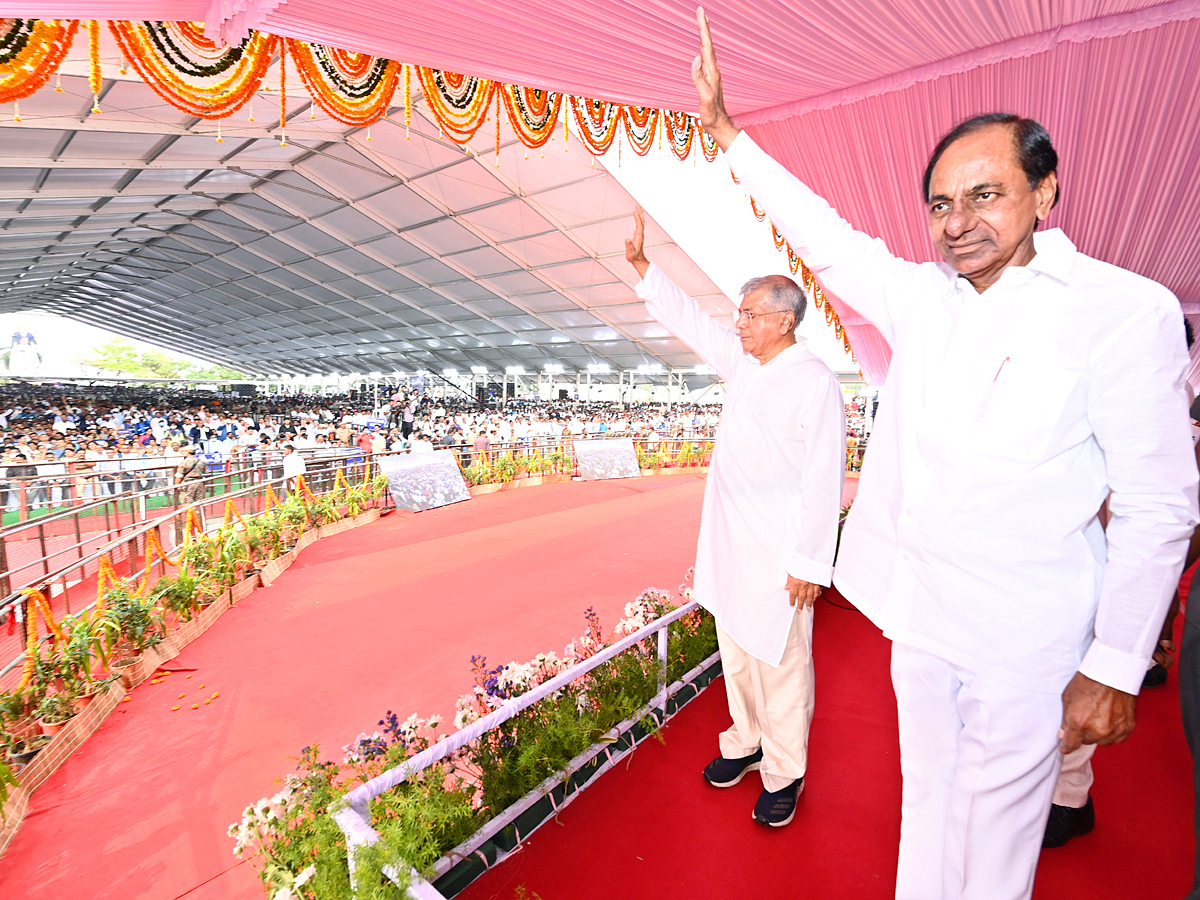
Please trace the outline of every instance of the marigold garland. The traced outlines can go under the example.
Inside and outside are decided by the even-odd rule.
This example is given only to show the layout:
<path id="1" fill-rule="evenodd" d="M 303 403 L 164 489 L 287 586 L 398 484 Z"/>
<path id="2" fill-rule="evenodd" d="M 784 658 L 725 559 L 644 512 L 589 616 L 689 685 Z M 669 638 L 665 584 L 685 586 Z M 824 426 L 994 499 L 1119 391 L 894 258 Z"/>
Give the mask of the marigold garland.
<path id="1" fill-rule="evenodd" d="M 368 126 L 386 115 L 397 86 L 398 74 L 402 64 L 379 57 L 345 51 L 293 39 L 286 39 L 286 45 L 303 83 L 319 107 L 335 120 L 350 126 Z"/>
<path id="2" fill-rule="evenodd" d="M 71 47 L 79 25 L 79 21 L 0 18 L 0 103 L 15 102 L 30 96 L 43 87 L 57 70 Z"/>
<path id="3" fill-rule="evenodd" d="M 56 639 L 61 639 L 62 635 L 60 628 L 53 615 L 49 602 L 43 593 L 35 588 L 25 588 L 20 592 L 27 598 L 26 613 L 26 657 L 17 689 L 24 689 L 32 680 L 39 641 L 37 625 L 37 618 L 40 613 L 49 633 Z"/>
<path id="4" fill-rule="evenodd" d="M 429 108 L 442 132 L 457 143 L 464 144 L 470 141 L 487 118 L 496 84 L 489 80 L 416 66 L 417 77 Z"/>
<path id="5" fill-rule="evenodd" d="M 217 119 L 229 116 L 248 103 L 261 85 L 280 42 L 278 37 L 254 31 L 238 47 L 221 47 L 206 38 L 194 24 L 185 22 L 111 21 L 109 28 L 125 56 L 145 82 L 163 100 L 175 108 L 199 118 Z"/>
<path id="6" fill-rule="evenodd" d="M 512 85 L 501 85 L 499 92 L 502 97 L 510 122 L 520 141 L 527 147 L 542 148 L 552 137 L 563 105 L 564 95 L 549 91 Z"/>

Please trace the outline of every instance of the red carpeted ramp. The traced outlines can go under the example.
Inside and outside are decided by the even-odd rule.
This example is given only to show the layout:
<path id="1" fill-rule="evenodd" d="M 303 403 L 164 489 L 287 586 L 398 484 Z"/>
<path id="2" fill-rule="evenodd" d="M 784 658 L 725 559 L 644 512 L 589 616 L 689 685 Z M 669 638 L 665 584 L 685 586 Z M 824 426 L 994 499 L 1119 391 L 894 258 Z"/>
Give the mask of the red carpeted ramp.
<path id="1" fill-rule="evenodd" d="M 704 477 L 679 475 L 615 481 L 554 484 L 482 496 L 472 501 L 418 514 L 400 514 L 313 544 L 273 586 L 253 593 L 166 667 L 176 672 L 159 685 L 144 684 L 34 796 L 29 815 L 0 865 L 0 898 L 79 898 L 111 900 L 256 900 L 264 895 L 251 862 L 237 863 L 225 831 L 246 805 L 274 792 L 301 747 L 316 742 L 333 758 L 361 732 L 372 732 L 385 711 L 453 714 L 453 699 L 471 686 L 470 656 L 478 652 L 503 662 L 561 648 L 584 631 L 583 610 L 592 604 L 610 629 L 626 603 L 652 585 L 674 592 L 694 558 Z"/>

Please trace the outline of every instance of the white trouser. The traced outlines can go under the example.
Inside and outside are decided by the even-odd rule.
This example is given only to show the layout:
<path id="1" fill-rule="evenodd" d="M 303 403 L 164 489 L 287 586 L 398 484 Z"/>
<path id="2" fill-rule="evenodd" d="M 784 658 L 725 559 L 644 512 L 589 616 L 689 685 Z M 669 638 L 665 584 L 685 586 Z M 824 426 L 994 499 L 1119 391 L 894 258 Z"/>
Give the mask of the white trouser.
<path id="1" fill-rule="evenodd" d="M 807 742 L 814 706 L 814 679 L 810 645 L 812 609 L 794 615 L 780 666 L 773 667 L 746 652 L 717 624 L 717 634 L 729 709 L 733 724 L 718 737 L 722 757 L 735 759 L 751 755 L 761 747 L 764 753 L 759 774 L 767 791 L 778 791 L 805 775 L 807 762 Z"/>
<path id="2" fill-rule="evenodd" d="M 1084 744 L 1074 751 L 1065 755 L 1062 761 L 1061 771 L 1053 795 L 1053 803 L 1060 806 L 1076 808 L 1081 808 L 1086 805 L 1090 789 L 1094 781 L 1094 776 L 1091 761 L 1098 745 L 1094 744 Z"/>
<path id="3" fill-rule="evenodd" d="M 1032 894 L 1034 876 L 1061 758 L 1057 735 L 1062 720 L 1061 684 L 1044 694 L 1021 690 L 963 669 L 929 653 L 896 642 L 892 651 L 892 678 L 897 699 L 903 785 L 902 816 L 896 900 L 1027 900 Z"/>

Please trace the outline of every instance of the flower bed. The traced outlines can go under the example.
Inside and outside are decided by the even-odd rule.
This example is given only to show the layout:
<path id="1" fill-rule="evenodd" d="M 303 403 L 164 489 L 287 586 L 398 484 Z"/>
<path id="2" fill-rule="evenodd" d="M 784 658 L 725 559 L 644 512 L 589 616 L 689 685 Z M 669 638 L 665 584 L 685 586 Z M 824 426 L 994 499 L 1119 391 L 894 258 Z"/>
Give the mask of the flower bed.
<path id="1" fill-rule="evenodd" d="M 241 822 L 230 827 L 236 854 L 258 853 L 264 887 L 271 898 L 348 898 L 356 896 L 403 898 L 411 867 L 416 878 L 433 879 L 445 896 L 451 896 L 514 848 L 594 777 L 623 756 L 712 680 L 718 670 L 714 621 L 698 607 L 686 609 L 666 626 L 665 673 L 654 634 L 638 632 L 674 610 L 665 593 L 650 590 L 626 607 L 626 617 L 606 642 L 595 614 L 588 609 L 588 631 L 559 657 L 549 652 L 526 662 L 489 667 L 484 657 L 474 657 L 475 682 L 471 693 L 458 699 L 454 724 L 461 735 L 452 739 L 439 733 L 440 717 L 400 719 L 389 711 L 373 734 L 363 734 L 344 748 L 342 762 L 321 761 L 318 747 L 304 747 L 296 773 L 287 776 L 282 791 L 247 808 Z M 359 806 L 369 815 L 376 843 L 355 847 L 353 887 L 346 838 L 336 819 Z M 517 698 L 533 692 L 547 696 L 514 713 Z M 631 645 L 609 659 L 607 649 L 621 640 Z"/>

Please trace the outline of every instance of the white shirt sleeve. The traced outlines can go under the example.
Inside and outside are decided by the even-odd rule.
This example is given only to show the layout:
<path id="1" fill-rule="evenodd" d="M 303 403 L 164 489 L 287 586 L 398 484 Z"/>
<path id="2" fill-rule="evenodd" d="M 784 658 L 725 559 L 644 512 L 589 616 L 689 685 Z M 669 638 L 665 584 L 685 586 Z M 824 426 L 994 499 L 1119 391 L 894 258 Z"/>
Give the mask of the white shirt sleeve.
<path id="1" fill-rule="evenodd" d="M 744 357 L 740 340 L 734 331 L 720 325 L 690 297 L 668 279 L 659 267 L 652 263 L 645 277 L 636 287 L 637 296 L 646 301 L 647 309 L 654 318 L 666 326 L 714 368 L 722 379 L 728 381 Z"/>
<path id="2" fill-rule="evenodd" d="M 1197 522 L 1197 468 L 1190 436 L 1190 420 L 1182 378 L 1188 362 L 1177 310 L 1151 305 L 1096 347 L 1088 396 L 1088 417 L 1103 453 L 1109 488 L 1108 555 L 1095 623 L 1095 636 L 1079 668 L 1087 677 L 1131 694 L 1138 693 L 1178 579 L 1193 530 Z"/>
<path id="3" fill-rule="evenodd" d="M 744 131 L 734 140 L 725 157 L 743 185 L 822 284 L 822 288 L 871 321 L 893 345 L 896 325 L 904 319 L 907 309 L 928 290 L 943 291 L 948 277 L 934 265 L 913 263 L 893 256 L 883 241 L 855 230 L 824 200 L 761 149 Z"/>
<path id="4" fill-rule="evenodd" d="M 800 414 L 804 437 L 805 457 L 800 491 L 789 499 L 784 535 L 785 563 L 788 574 L 813 584 L 831 586 L 845 466 L 844 445 L 845 423 L 842 389 L 835 375 L 830 373 L 812 383 L 809 397 Z"/>

